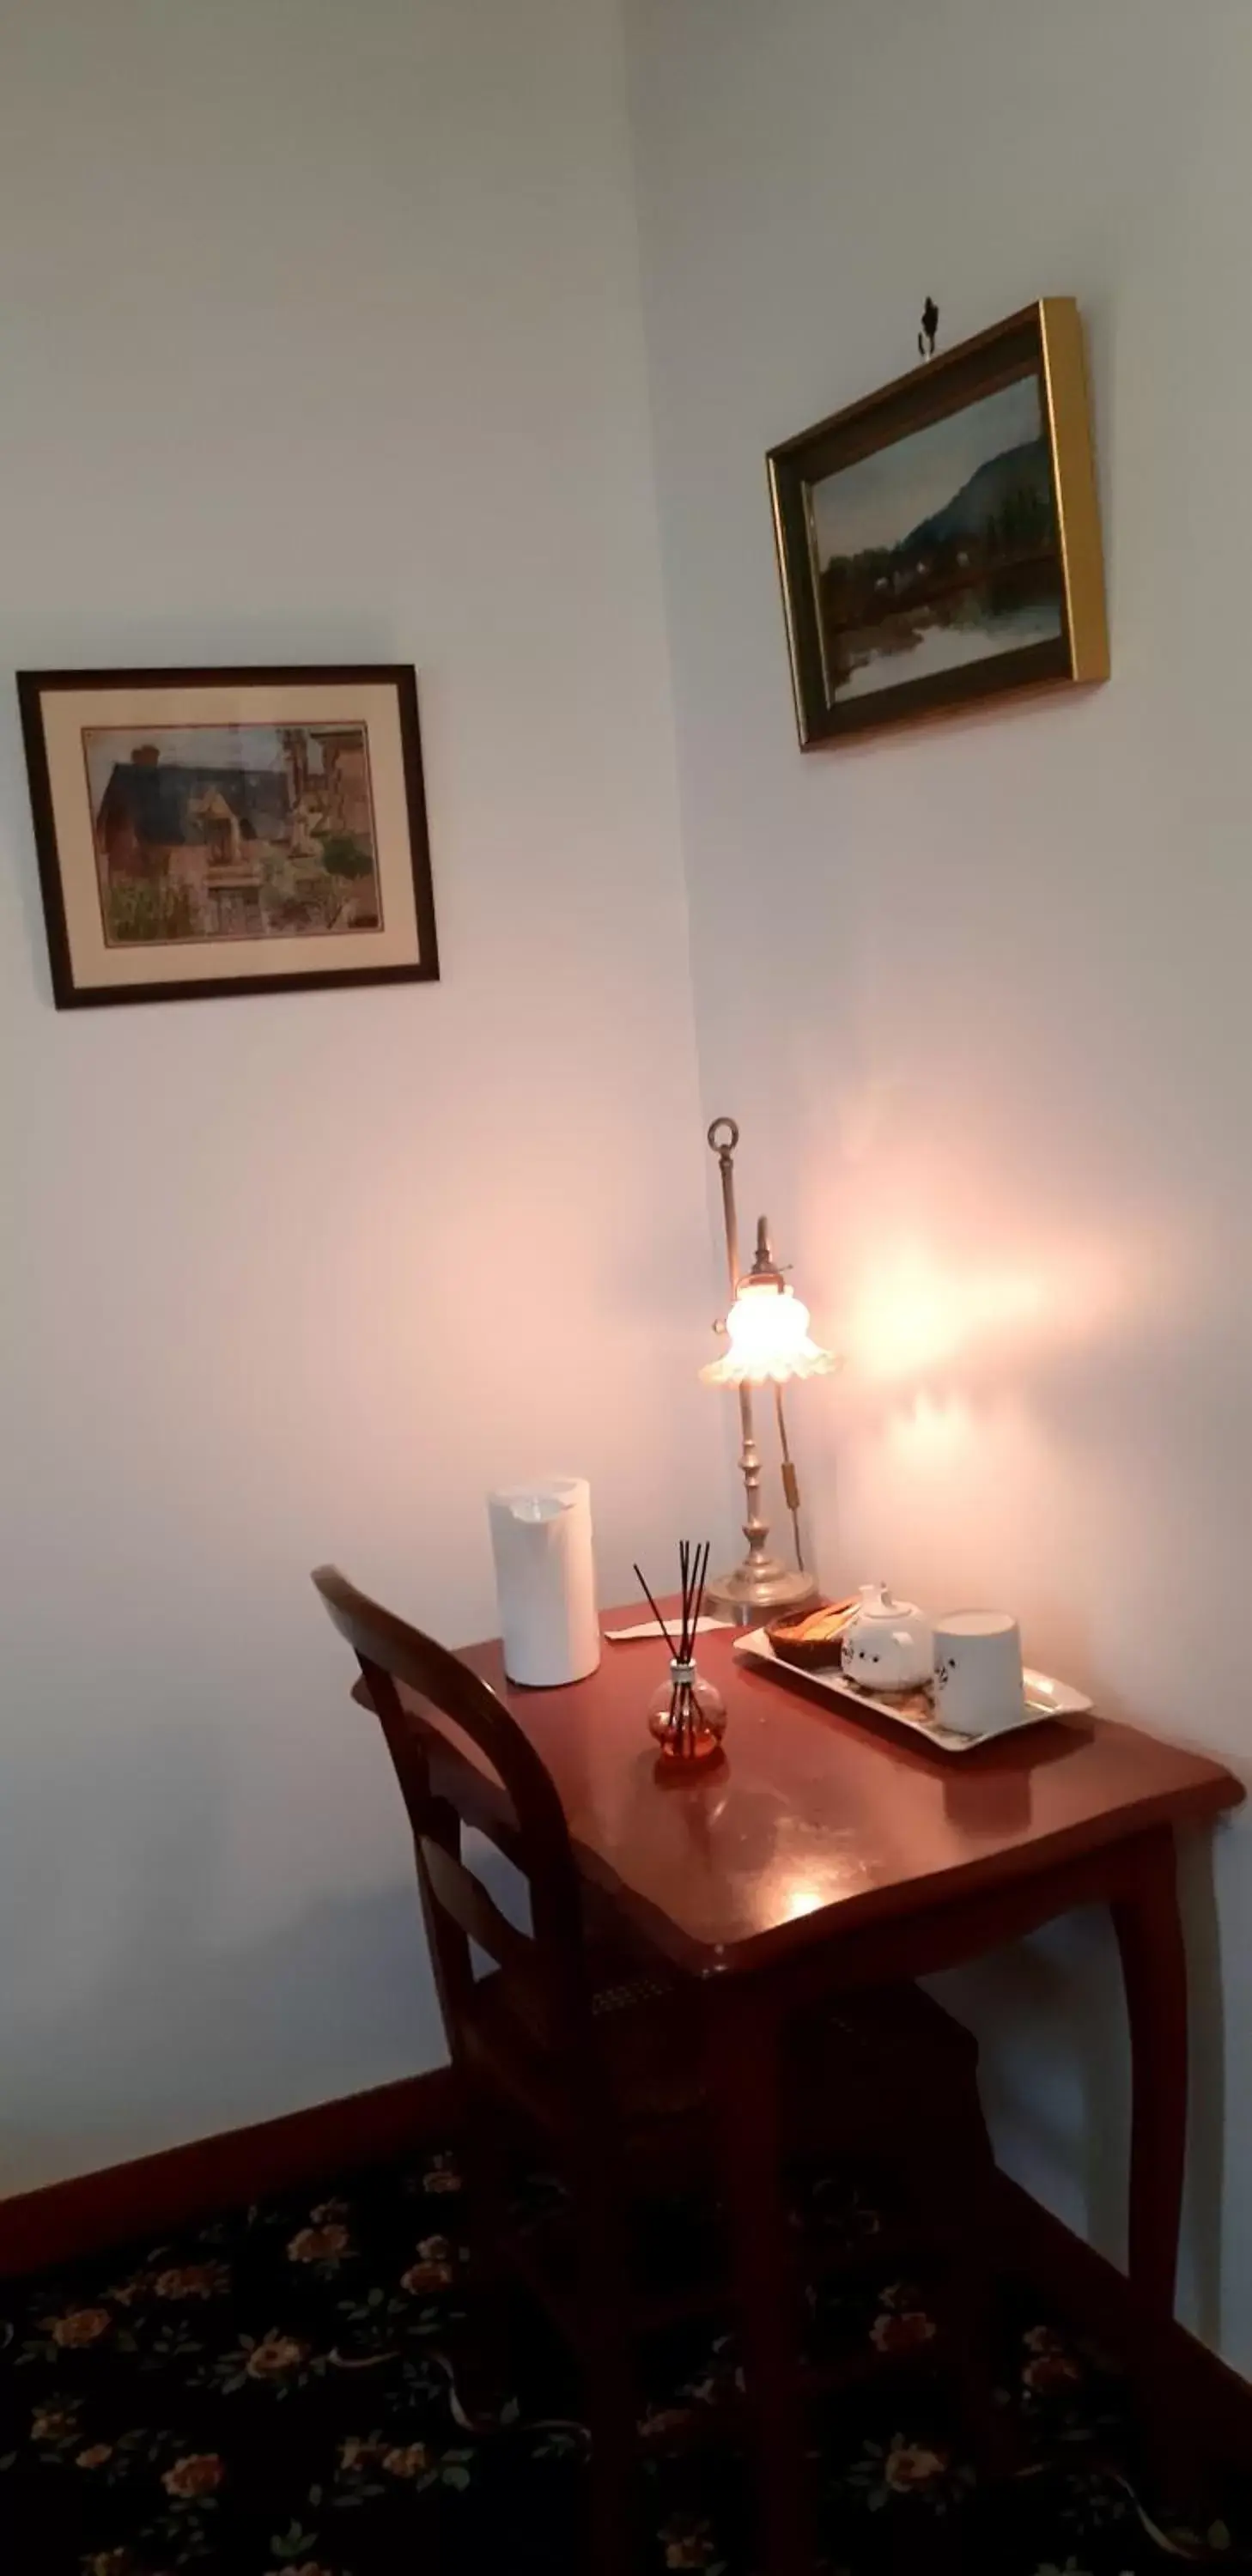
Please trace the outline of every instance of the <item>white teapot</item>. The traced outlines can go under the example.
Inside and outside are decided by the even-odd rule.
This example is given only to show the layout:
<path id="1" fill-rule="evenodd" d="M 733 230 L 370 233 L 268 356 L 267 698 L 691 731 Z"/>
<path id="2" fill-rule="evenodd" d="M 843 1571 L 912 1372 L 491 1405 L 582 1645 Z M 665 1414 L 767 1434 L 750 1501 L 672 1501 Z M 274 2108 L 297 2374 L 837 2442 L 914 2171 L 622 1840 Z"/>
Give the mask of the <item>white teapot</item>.
<path id="1" fill-rule="evenodd" d="M 895 1692 L 916 1688 L 930 1681 L 934 1671 L 934 1638 L 930 1623 L 914 1605 L 894 1600 L 884 1585 L 876 1583 L 859 1587 L 859 1607 L 843 1633 L 842 1660 L 844 1673 L 863 1687 L 876 1691 Z"/>

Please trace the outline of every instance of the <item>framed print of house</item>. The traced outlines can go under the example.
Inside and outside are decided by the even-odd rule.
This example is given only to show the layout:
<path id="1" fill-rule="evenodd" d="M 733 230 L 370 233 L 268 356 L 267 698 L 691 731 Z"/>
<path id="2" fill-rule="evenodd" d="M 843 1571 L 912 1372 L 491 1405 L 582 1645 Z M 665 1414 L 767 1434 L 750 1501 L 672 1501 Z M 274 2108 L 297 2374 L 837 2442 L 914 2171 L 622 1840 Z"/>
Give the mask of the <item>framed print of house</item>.
<path id="1" fill-rule="evenodd" d="M 411 667 L 369 666 L 22 673 L 19 688 L 54 996 L 58 1008 L 436 978 L 438 965 L 415 679 Z"/>

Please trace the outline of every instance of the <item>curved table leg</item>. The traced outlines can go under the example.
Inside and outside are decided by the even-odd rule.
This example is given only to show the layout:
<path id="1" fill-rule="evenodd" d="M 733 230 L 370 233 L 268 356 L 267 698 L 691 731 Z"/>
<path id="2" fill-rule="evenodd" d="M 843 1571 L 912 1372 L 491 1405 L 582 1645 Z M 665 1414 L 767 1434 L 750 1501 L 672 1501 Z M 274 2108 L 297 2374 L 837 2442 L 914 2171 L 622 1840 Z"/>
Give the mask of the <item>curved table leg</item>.
<path id="1" fill-rule="evenodd" d="M 1112 1909 L 1124 1980 L 1132 2053 L 1132 2121 L 1128 2248 L 1128 2273 L 1138 2341 L 1137 2366 L 1141 2397 L 1157 2453 L 1164 2445 L 1166 2471 L 1186 2475 L 1191 2465 L 1180 2458 L 1178 2421 L 1168 2402 L 1169 2334 L 1173 2323 L 1187 2128 L 1187 1981 L 1172 1829 L 1164 1827 L 1147 1834 L 1127 1855 L 1128 1875 Z"/>

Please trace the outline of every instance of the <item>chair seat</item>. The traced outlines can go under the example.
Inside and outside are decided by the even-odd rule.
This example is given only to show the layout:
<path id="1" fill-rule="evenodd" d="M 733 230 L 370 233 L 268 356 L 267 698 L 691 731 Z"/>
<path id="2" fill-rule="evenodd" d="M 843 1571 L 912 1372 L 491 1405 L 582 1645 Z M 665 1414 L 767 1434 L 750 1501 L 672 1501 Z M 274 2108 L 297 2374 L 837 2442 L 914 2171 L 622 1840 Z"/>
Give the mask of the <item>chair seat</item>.
<path id="1" fill-rule="evenodd" d="M 903 2096 L 911 2103 L 932 2105 L 940 2114 L 947 2099 L 969 2100 L 977 2082 L 978 2044 L 974 2034 L 914 1983 L 904 1983 L 840 1996 L 823 2012 L 799 2024 L 792 2038 L 793 2057 L 823 2047 L 846 2068 L 859 2067 L 879 2102 L 895 2106 Z"/>
<path id="2" fill-rule="evenodd" d="M 931 2190 L 977 2109 L 975 2038 L 919 1989 L 903 1986 L 846 1999 L 797 2025 L 787 2065 L 789 2190 L 795 2195 L 791 2223 L 798 2274 L 811 2282 L 884 2265 L 922 2278 L 948 2233 Z M 689 1985 L 659 1961 L 654 1971 L 632 1969 L 618 1951 L 593 1999 L 593 2027 L 623 2163 L 632 2331 L 645 2334 L 685 2319 L 721 2314 L 733 2296 L 725 2270 L 715 2153 L 703 2080 L 703 2053 Z M 502 2252 L 577 2346 L 587 2330 L 580 2303 L 578 2237 L 573 2205 L 566 2199 L 524 2212 L 519 2205 Z M 830 2238 L 805 2200 L 815 2171 L 828 2188 L 832 2154 L 845 2172 L 877 2173 L 893 2215 L 883 2236 Z M 497 2073 L 516 2045 L 517 2029 L 497 1980 L 487 1977 L 476 1990 L 475 2014 Z M 694 2192 L 684 2209 L 680 2260 L 668 2241 L 660 2272 L 644 2252 L 659 2209 L 671 2211 Z M 880 2367 L 882 2357 L 870 2351 L 807 2371 L 804 2384 L 830 2388 Z M 931 2364 L 950 2353 L 946 2323 L 928 2350 Z M 521 2079 L 509 2088 L 521 2100 Z"/>
<path id="3" fill-rule="evenodd" d="M 974 2082 L 978 2051 L 975 2036 L 916 1986 L 907 1983 L 846 1996 L 796 2024 L 789 2046 L 789 2095 L 812 2115 L 797 2118 L 796 2131 L 864 2140 L 903 2102 L 927 2104 L 927 2119 L 942 2124 L 947 2102 L 962 2116 Z M 698 2120 L 706 2106 L 703 2047 L 697 1997 L 689 1984 L 659 1960 L 646 1966 L 613 1951 L 588 1958 L 593 1978 L 592 2025 L 599 2069 L 624 2138 L 635 2148 L 653 2127 Z M 567 2074 L 541 2051 L 510 2005 L 506 1978 L 491 1972 L 477 1982 L 466 2032 L 484 2078 L 502 2084 L 528 2113 L 548 2127 L 559 2115 L 557 2105 Z"/>
<path id="4" fill-rule="evenodd" d="M 909 1980 L 838 1997 L 825 2017 L 879 2060 L 939 2065 L 960 2066 L 968 2077 L 978 2065 L 977 2037 L 922 1988 Z"/>
<path id="5" fill-rule="evenodd" d="M 846 1995 L 797 2023 L 789 2036 L 787 2079 L 789 2126 L 794 2139 L 818 2148 L 847 2147 L 890 2154 L 894 2161 L 920 2161 L 927 2148 L 963 2135 L 982 2120 L 977 2087 L 978 2044 L 975 2035 L 918 1987 L 908 1982 Z"/>
<path id="6" fill-rule="evenodd" d="M 593 1975 L 592 2030 L 597 2062 L 619 2130 L 631 2145 L 647 2130 L 697 2117 L 704 2101 L 703 2059 L 698 2022 L 687 1988 L 661 1964 L 643 1970 L 614 1956 L 601 1963 L 592 1953 L 589 1963 Z M 465 2017 L 466 2042 L 485 2080 L 502 2084 L 524 2110 L 547 2127 L 559 2127 L 561 2102 L 571 2074 L 538 2047 L 510 2004 L 506 1978 L 493 1972 L 479 1979 Z"/>
<path id="7" fill-rule="evenodd" d="M 703 2109 L 705 2098 L 703 2054 L 698 2023 L 688 1998 L 676 1980 L 670 1983 L 645 1974 L 595 1990 L 592 2024 L 602 2048 L 606 2075 L 614 2105 L 630 2130 L 691 2118 Z"/>

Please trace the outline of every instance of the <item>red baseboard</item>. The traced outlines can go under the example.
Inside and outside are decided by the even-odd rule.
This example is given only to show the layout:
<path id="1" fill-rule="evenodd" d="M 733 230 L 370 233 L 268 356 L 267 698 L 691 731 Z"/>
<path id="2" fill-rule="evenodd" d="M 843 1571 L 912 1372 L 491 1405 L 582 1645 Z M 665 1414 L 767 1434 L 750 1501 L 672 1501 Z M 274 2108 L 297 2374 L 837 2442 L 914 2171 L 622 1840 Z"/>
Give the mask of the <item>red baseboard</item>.
<path id="1" fill-rule="evenodd" d="M 1115 2356 L 1131 2357 L 1135 2331 L 1125 2274 L 1003 2173 L 997 2183 L 997 2226 L 1004 2265 L 1074 2326 L 1104 2344 Z M 1199 2453 L 1223 2464 L 1244 2468 L 1252 2458 L 1252 2386 L 1181 2325 L 1172 2332 L 1172 2387 Z"/>
<path id="2" fill-rule="evenodd" d="M 454 2132 L 457 2124 L 455 2078 L 447 2067 L 0 2201 L 0 2275 L 47 2270 L 132 2237 L 165 2234 L 202 2217 L 360 2165 L 377 2163 Z"/>

